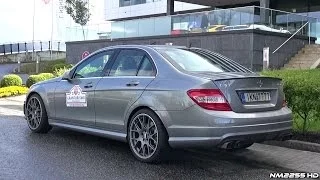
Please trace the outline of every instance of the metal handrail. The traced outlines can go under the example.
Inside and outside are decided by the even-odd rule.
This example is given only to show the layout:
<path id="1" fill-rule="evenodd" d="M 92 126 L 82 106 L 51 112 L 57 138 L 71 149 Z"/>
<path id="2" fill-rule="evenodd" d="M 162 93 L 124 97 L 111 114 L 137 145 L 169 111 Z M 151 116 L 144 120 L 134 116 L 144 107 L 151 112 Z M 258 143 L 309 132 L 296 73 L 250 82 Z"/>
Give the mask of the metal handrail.
<path id="1" fill-rule="evenodd" d="M 306 23 L 293 34 L 282 44 L 275 50 L 274 49 L 273 54 L 276 52 L 290 40 L 299 32 L 307 25 L 310 23 L 308 22 Z M 309 33 L 309 38 L 310 36 L 310 31 Z"/>

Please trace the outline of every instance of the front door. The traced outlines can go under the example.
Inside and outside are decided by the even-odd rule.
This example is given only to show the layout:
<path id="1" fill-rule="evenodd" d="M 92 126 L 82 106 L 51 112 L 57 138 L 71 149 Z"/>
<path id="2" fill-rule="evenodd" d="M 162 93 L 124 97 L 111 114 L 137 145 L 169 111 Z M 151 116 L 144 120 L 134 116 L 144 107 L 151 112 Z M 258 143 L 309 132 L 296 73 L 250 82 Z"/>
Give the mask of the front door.
<path id="1" fill-rule="evenodd" d="M 137 49 L 124 49 L 119 52 L 111 68 L 109 75 L 102 78 L 96 88 L 95 95 L 96 117 L 96 126 L 102 129 L 119 132 L 120 133 L 125 133 L 124 120 L 126 113 L 129 108 L 141 95 L 145 89 L 152 81 L 155 77 L 156 72 L 152 59 L 144 51 Z"/>
<path id="2" fill-rule="evenodd" d="M 59 82 L 55 92 L 55 105 L 56 115 L 55 119 L 59 121 L 63 121 L 70 124 L 79 125 L 90 126 L 94 126 L 95 122 L 94 92 L 97 85 L 104 73 L 104 69 L 107 63 L 111 58 L 113 54 L 113 50 L 101 52 L 95 55 L 91 56 L 75 67 L 75 70 L 71 71 L 72 73 L 71 80 L 62 80 Z"/>

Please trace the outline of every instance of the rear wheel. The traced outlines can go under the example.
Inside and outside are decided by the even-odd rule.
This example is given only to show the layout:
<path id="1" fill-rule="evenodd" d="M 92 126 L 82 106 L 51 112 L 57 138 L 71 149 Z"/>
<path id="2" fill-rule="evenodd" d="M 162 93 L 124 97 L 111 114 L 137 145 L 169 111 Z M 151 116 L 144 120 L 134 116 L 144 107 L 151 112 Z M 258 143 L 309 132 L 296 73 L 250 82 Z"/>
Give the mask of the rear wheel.
<path id="1" fill-rule="evenodd" d="M 132 117 L 128 129 L 128 140 L 130 148 L 134 156 L 139 160 L 143 162 L 152 163 L 158 162 L 162 159 L 165 154 L 169 149 L 168 140 L 168 136 L 164 126 L 158 116 L 152 111 L 148 109 L 143 109 L 136 112 Z"/>
<path id="2" fill-rule="evenodd" d="M 41 97 L 37 94 L 33 94 L 28 100 L 26 104 L 26 107 L 25 114 L 28 125 L 31 131 L 37 133 L 46 133 L 51 130 L 52 127 L 49 125 L 48 120 L 47 113 L 43 102 Z"/>

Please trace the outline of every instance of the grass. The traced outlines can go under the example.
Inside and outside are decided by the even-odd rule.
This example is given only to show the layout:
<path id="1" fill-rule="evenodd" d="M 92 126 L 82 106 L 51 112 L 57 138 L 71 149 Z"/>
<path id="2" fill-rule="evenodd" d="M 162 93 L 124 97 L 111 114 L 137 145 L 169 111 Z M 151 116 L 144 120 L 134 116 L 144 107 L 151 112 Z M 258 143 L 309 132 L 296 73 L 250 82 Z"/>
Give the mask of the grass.
<path id="1" fill-rule="evenodd" d="M 66 60 L 64 59 L 57 59 L 59 60 L 47 61 L 40 61 L 39 66 L 39 73 L 53 73 L 53 71 L 52 67 L 57 64 L 66 64 Z M 32 75 L 32 74 L 36 74 L 36 62 L 30 62 L 32 63 L 27 63 L 21 64 L 20 73 Z"/>
<path id="2" fill-rule="evenodd" d="M 307 127 L 306 131 L 309 132 L 315 132 L 319 133 L 320 131 L 320 120 L 318 119 L 309 119 L 307 123 Z M 294 121 L 293 126 L 293 130 L 296 132 L 302 132 L 303 121 L 301 117 L 297 115 L 294 115 L 293 117 Z"/>

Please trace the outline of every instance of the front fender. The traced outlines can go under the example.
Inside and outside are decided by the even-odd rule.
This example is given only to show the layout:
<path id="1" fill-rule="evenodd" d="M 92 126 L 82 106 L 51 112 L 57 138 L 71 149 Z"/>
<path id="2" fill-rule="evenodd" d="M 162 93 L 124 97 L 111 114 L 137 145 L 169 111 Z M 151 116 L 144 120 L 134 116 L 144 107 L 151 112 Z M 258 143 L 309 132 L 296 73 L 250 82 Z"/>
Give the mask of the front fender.
<path id="1" fill-rule="evenodd" d="M 25 102 L 27 102 L 30 97 L 31 96 L 36 93 L 37 94 L 40 96 L 43 102 L 44 103 L 48 118 L 52 118 L 55 117 L 54 97 L 54 92 L 56 87 L 56 83 L 54 82 L 52 83 L 40 84 L 32 86 L 28 93 L 27 93 Z"/>

